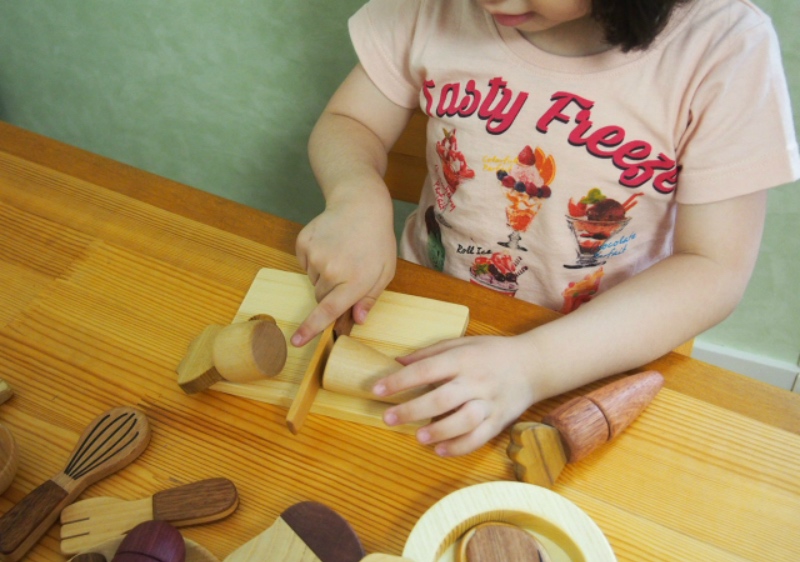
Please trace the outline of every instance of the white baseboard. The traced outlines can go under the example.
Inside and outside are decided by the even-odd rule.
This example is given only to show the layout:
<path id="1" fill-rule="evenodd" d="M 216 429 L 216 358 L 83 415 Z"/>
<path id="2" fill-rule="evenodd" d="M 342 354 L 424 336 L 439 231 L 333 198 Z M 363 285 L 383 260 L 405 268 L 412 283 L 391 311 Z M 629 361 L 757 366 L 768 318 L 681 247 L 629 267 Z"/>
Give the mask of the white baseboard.
<path id="1" fill-rule="evenodd" d="M 733 371 L 785 389 L 800 392 L 800 367 L 796 364 L 776 360 L 766 357 L 706 342 L 696 338 L 693 349 L 692 357 L 699 360 Z"/>

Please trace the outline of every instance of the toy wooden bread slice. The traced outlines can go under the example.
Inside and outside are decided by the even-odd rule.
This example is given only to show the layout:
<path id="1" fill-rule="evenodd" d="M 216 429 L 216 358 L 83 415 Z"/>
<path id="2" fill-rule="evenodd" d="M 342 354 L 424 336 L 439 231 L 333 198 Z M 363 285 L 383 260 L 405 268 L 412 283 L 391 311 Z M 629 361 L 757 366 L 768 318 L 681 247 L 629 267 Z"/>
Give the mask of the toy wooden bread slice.
<path id="1" fill-rule="evenodd" d="M 51 479 L 42 484 L 27 495 L 0 519 L 0 559 L 4 561 L 15 561 L 20 559 L 41 537 L 57 519 L 62 509 L 73 501 L 86 487 L 126 466 L 140 455 L 148 445 L 150 437 L 149 423 L 143 413 L 133 408 L 121 407 L 113 409 L 98 417 L 85 429 L 73 451 L 65 468 Z"/>
<path id="2" fill-rule="evenodd" d="M 63 554 L 69 555 L 84 551 L 107 540 L 123 535 L 141 523 L 152 520 L 165 521 L 176 527 L 200 524 L 218 520 L 228 516 L 237 508 L 239 499 L 234 483 L 225 478 L 212 478 L 164 490 L 144 499 L 129 501 L 108 497 L 97 497 L 77 502 L 65 508 L 61 513 L 61 540 L 60 547 Z"/>
<path id="3" fill-rule="evenodd" d="M 283 369 L 287 356 L 287 346 L 285 337 L 273 318 L 267 315 L 258 315 L 245 322 L 238 322 L 225 327 L 217 325 L 208 326 L 190 345 L 186 355 L 177 368 L 178 383 L 184 391 L 191 394 L 202 391 L 219 381 L 250 382 L 275 376 Z"/>
<path id="4" fill-rule="evenodd" d="M 323 376 L 322 387 L 326 390 L 357 397 L 397 404 L 407 401 L 423 394 L 429 389 L 425 387 L 417 388 L 385 397 L 378 397 L 372 393 L 372 388 L 378 380 L 395 372 L 404 367 L 400 363 L 375 349 L 348 336 L 341 335 L 336 339 L 327 361 Z"/>
<path id="5" fill-rule="evenodd" d="M 496 522 L 490 522 L 475 526 L 464 534 L 459 543 L 455 562 L 550 562 L 550 557 L 534 536 L 523 529 L 511 524 Z"/>
<path id="6" fill-rule="evenodd" d="M 588 394 L 568 401 L 543 418 L 542 423 L 526 422 L 517 423 L 512 427 L 508 455 L 514 463 L 517 478 L 522 481 L 548 487 L 553 485 L 567 462 L 579 461 L 600 446 L 619 435 L 649 404 L 664 384 L 662 375 L 655 371 L 647 371 L 635 375 L 619 379 Z"/>
<path id="7" fill-rule="evenodd" d="M 124 538 L 111 562 L 184 562 L 186 555 L 186 547 L 182 535 L 168 523 L 161 521 L 149 521 L 138 525 Z"/>
<path id="8" fill-rule="evenodd" d="M 243 562 L 269 560 L 285 560 L 295 562 L 360 562 L 364 557 L 364 551 L 357 536 L 348 523 L 339 515 L 328 507 L 316 502 L 303 502 L 294 505 L 284 511 L 275 521 L 272 526 L 240 547 L 226 558 L 224 562 Z"/>
<path id="9" fill-rule="evenodd" d="M 361 562 L 415 562 L 407 558 L 387 554 L 377 553 L 372 553 L 363 558 Z"/>

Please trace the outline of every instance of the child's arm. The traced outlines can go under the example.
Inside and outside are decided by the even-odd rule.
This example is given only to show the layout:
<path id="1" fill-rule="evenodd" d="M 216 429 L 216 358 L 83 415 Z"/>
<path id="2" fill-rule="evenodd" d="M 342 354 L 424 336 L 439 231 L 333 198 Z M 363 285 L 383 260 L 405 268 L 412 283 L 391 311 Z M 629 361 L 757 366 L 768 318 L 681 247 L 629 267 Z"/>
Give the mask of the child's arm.
<path id="1" fill-rule="evenodd" d="M 357 66 L 336 92 L 316 124 L 309 141 L 309 154 L 313 170 L 326 199 L 325 211 L 309 223 L 298 236 L 296 249 L 298 259 L 314 286 L 318 305 L 298 328 L 291 340 L 294 345 L 302 346 L 352 307 L 354 320 L 361 324 L 379 295 L 393 277 L 396 263 L 396 248 L 391 197 L 382 178 L 385 172 L 388 151 L 402 132 L 413 110 L 398 106 L 383 95 L 368 77 L 361 67 Z"/>
<path id="2" fill-rule="evenodd" d="M 500 432 L 532 404 L 603 377 L 633 369 L 655 359 L 724 319 L 739 304 L 757 259 L 766 209 L 766 191 L 715 203 L 679 206 L 673 255 L 586 303 L 574 312 L 516 337 L 476 337 L 444 342 L 419 351 L 401 360 L 409 366 L 376 384 L 377 394 L 388 394 L 424 384 L 441 385 L 421 397 L 388 409 L 383 419 L 391 425 L 448 415 L 418 430 L 419 441 L 436 445 L 436 452 L 444 456 L 470 453 Z"/>

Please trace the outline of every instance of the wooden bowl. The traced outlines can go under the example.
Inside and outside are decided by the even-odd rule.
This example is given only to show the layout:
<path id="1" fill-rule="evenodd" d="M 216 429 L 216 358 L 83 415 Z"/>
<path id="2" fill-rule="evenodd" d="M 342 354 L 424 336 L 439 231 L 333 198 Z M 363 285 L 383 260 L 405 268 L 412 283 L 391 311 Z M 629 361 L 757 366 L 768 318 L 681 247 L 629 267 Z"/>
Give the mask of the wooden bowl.
<path id="1" fill-rule="evenodd" d="M 0 495 L 9 487 L 17 472 L 18 464 L 18 449 L 14 438 L 10 430 L 2 424 L 0 424 Z"/>
<path id="2" fill-rule="evenodd" d="M 506 481 L 481 484 L 459 490 L 447 496 L 435 504 L 418 520 L 405 545 L 403 556 L 417 562 L 454 562 L 460 537 L 475 525 L 492 521 L 513 524 L 531 533 L 544 548 L 553 562 L 616 562 L 616 558 L 607 540 L 597 525 L 576 505 L 551 490 L 527 483 Z"/>

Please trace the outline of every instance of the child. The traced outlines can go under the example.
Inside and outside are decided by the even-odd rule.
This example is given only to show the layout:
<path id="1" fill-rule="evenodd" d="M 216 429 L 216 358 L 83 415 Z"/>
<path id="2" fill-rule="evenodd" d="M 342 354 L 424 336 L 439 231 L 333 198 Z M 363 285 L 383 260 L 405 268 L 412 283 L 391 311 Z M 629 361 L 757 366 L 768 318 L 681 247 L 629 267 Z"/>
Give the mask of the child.
<path id="1" fill-rule="evenodd" d="M 383 420 L 390 425 L 434 418 L 416 437 L 443 456 L 471 453 L 500 432 L 532 404 L 597 379 L 644 365 L 724 319 L 740 301 L 756 261 L 765 214 L 766 189 L 799 178 L 800 162 L 776 37 L 767 17 L 747 0 L 372 0 L 350 20 L 351 34 L 360 62 L 337 91 L 312 132 L 309 157 L 327 202 L 325 211 L 305 227 L 297 241 L 297 255 L 315 287 L 318 305 L 294 334 L 292 344 L 303 345 L 351 307 L 354 320 L 360 323 L 393 276 L 396 258 L 390 197 L 382 180 L 388 152 L 418 105 L 428 114 L 428 176 L 418 210 L 408 219 L 401 243 L 401 257 L 568 314 L 527 333 L 511 337 L 470 337 L 439 343 L 400 359 L 407 366 L 374 386 L 380 396 L 428 383 L 437 387 L 421 397 L 387 409 Z"/>

